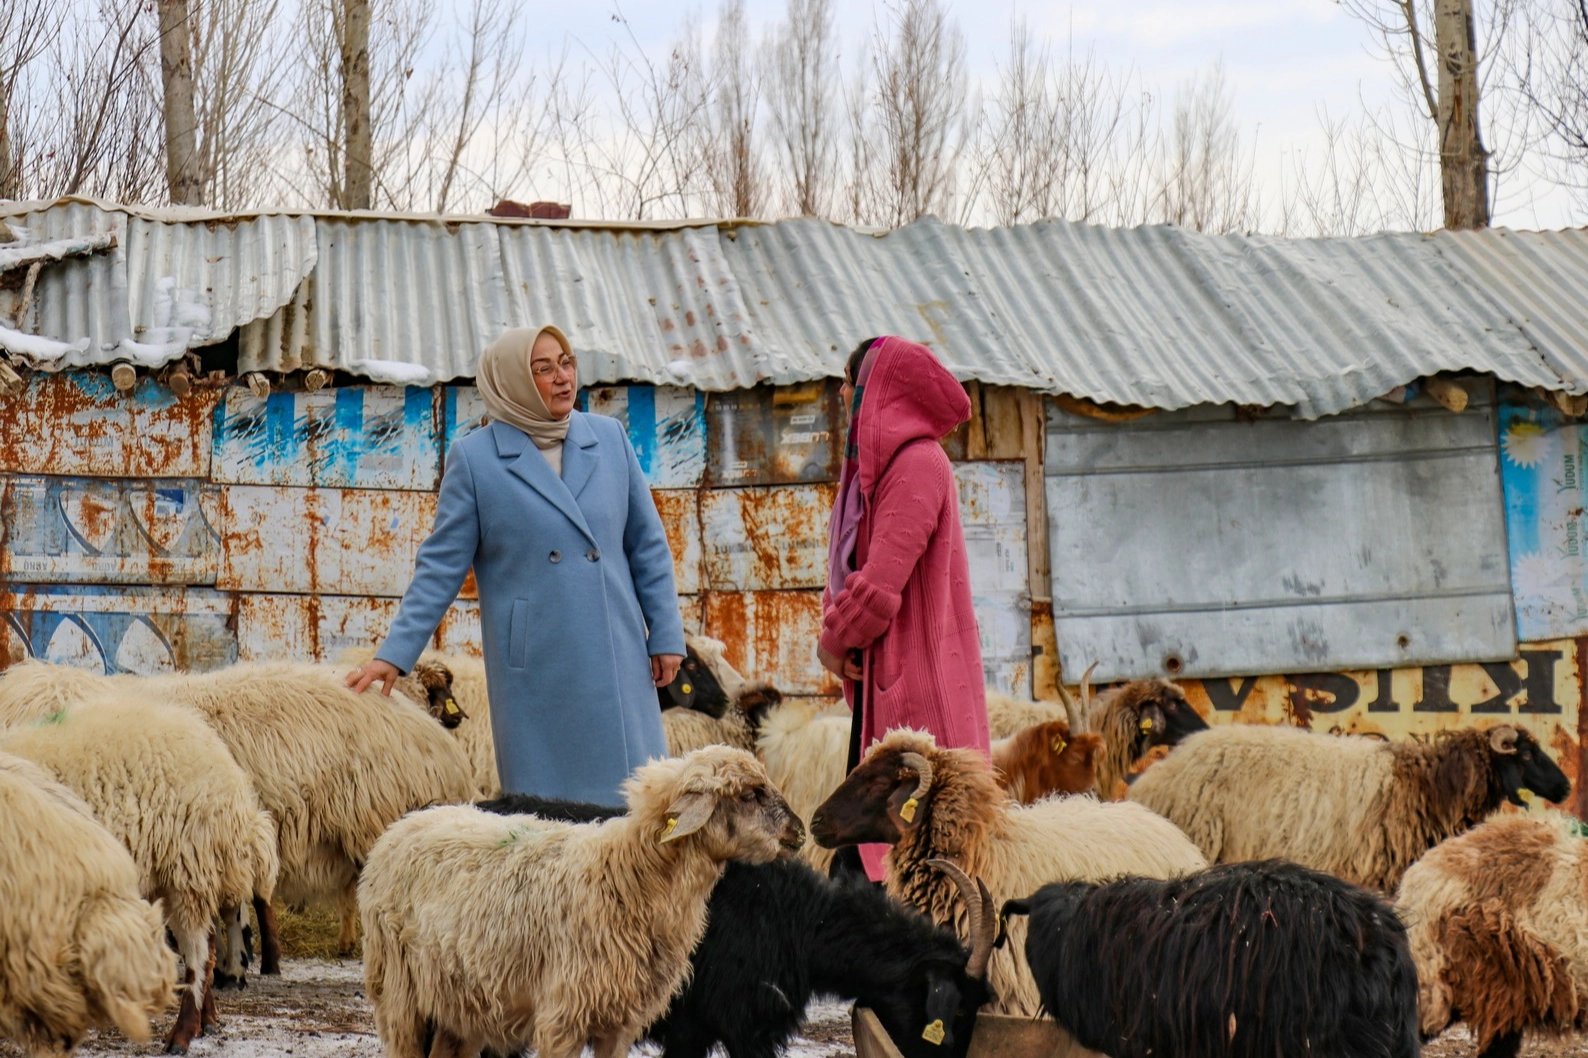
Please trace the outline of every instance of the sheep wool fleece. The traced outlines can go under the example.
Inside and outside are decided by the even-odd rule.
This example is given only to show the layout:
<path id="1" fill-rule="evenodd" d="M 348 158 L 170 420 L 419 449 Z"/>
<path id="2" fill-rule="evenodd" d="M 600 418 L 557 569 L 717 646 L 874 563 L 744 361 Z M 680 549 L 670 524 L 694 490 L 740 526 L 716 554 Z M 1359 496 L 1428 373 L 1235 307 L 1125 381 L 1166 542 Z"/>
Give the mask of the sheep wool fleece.
<path id="1" fill-rule="evenodd" d="M 482 639 L 496 756 L 502 791 L 615 805 L 621 803 L 620 785 L 635 767 L 668 753 L 648 661 L 651 654 L 685 654 L 670 548 L 647 483 L 621 424 L 610 418 L 572 412 L 560 478 L 520 429 L 498 421 L 454 443 L 448 455 L 433 530 L 418 552 L 415 575 L 377 657 L 407 672 L 418 659 L 472 566 L 478 586 Z"/>
<path id="2" fill-rule="evenodd" d="M 858 472 L 863 501 L 854 570 L 836 595 L 824 590 L 822 645 L 836 657 L 856 648 L 865 653 L 861 752 L 893 728 L 908 727 L 930 731 L 939 746 L 973 748 L 991 759 L 984 677 L 955 477 L 939 439 L 970 417 L 970 403 L 962 387 L 926 347 L 895 337 L 883 337 L 866 382 L 858 428 Z M 861 854 L 870 878 L 881 880 L 886 846 L 862 845 Z M 845 695 L 853 705 L 853 686 L 845 680 Z"/>

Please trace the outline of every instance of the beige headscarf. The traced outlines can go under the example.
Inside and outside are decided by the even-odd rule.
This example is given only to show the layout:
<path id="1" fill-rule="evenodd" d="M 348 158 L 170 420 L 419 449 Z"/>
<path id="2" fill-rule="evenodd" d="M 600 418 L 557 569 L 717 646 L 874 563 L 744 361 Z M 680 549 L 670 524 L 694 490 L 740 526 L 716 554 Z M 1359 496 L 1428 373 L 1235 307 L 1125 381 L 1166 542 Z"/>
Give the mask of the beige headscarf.
<path id="1" fill-rule="evenodd" d="M 533 344 L 541 333 L 549 333 L 556 339 L 565 353 L 573 355 L 568 339 L 556 326 L 542 326 L 507 330 L 484 350 L 477 367 L 476 382 L 491 418 L 506 422 L 527 434 L 539 449 L 547 449 L 564 442 L 572 416 L 553 418 L 536 386 L 530 367 L 530 356 Z"/>

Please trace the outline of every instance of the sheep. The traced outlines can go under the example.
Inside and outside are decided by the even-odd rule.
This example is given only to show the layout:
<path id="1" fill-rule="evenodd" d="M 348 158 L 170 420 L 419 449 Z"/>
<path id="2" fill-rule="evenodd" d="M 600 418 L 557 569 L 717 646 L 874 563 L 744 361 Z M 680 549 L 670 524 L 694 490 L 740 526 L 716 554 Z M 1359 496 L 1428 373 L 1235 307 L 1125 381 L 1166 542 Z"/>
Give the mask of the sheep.
<path id="1" fill-rule="evenodd" d="M 776 862 L 768 864 L 731 863 L 709 897 L 706 933 L 692 954 L 689 981 L 644 1036 L 663 1045 L 664 1058 L 704 1058 L 714 1045 L 722 1042 L 730 1058 L 773 1058 L 787 1049 L 813 994 L 841 995 L 875 1011 L 906 1058 L 962 1057 L 969 1042 L 968 1018 L 986 1001 L 985 968 L 997 927 L 996 913 L 969 879 L 950 864 L 937 864 L 960 884 L 962 898 L 976 903 L 980 919 L 975 949 L 968 953 L 956 936 L 866 884 L 831 881 L 801 863 Z M 611 818 L 621 810 L 528 796 L 508 796 L 479 806 L 488 811 L 578 822 Z"/>
<path id="2" fill-rule="evenodd" d="M 1103 750 L 1096 763 L 1095 790 L 1103 800 L 1121 800 L 1132 777 L 1156 759 L 1155 749 L 1176 744 L 1189 735 L 1208 728 L 1208 724 L 1187 701 L 1181 689 L 1171 681 L 1159 678 L 1130 681 L 1092 697 L 1089 682 L 1091 668 L 1081 679 L 1082 702 L 1078 707 L 1061 688 L 1064 704 L 1019 700 L 988 688 L 987 695 L 990 733 L 995 740 L 1011 737 L 1035 724 L 1063 720 L 1074 734 L 1096 733 L 1103 739 Z"/>
<path id="3" fill-rule="evenodd" d="M 1098 758 L 1103 750 L 1103 740 L 1095 734 L 1084 733 L 1072 736 L 1067 721 L 1055 720 L 1034 725 L 1009 738 L 996 741 L 991 746 L 992 760 L 1000 785 L 1020 804 L 1030 804 L 1054 793 L 1080 793 L 1093 789 Z"/>
<path id="4" fill-rule="evenodd" d="M 1156 811 L 1179 825 L 1214 863 L 1282 857 L 1371 888 L 1392 893 L 1407 868 L 1429 848 L 1481 821 L 1506 799 L 1521 805 L 1520 791 L 1528 788 L 1557 803 L 1569 795 L 1570 782 L 1529 733 L 1508 725 L 1441 733 L 1428 742 L 1388 743 L 1358 736 L 1326 737 L 1295 728 L 1235 724 L 1192 735 L 1130 786 L 1128 799 Z"/>
<path id="5" fill-rule="evenodd" d="M 674 679 L 665 686 L 657 688 L 660 708 L 665 711 L 674 708 L 697 711 L 712 718 L 721 718 L 730 706 L 730 698 L 719 679 L 698 648 L 700 644 L 698 637 L 686 637 L 686 654 Z M 713 660 L 720 664 L 727 665 L 718 650 Z"/>
<path id="6" fill-rule="evenodd" d="M 806 820 L 845 778 L 852 716 L 846 711 L 828 713 L 818 702 L 786 700 L 762 720 L 755 747 L 771 778 L 796 813 Z M 829 873 L 834 853 L 808 839 L 800 853 L 801 859 L 821 873 Z"/>
<path id="7" fill-rule="evenodd" d="M 457 743 L 418 706 L 404 698 L 352 694 L 343 684 L 344 668 L 290 662 L 246 663 L 202 674 L 109 677 L 34 661 L 10 668 L 0 684 L 0 718 L 35 717 L 99 688 L 135 687 L 160 700 L 196 710 L 215 731 L 250 780 L 277 827 L 280 871 L 275 894 L 294 907 L 330 898 L 339 906 L 342 922 L 340 949 L 351 954 L 356 942 L 356 888 L 359 870 L 370 848 L 388 825 L 410 810 L 432 804 L 467 802 L 475 794 L 469 766 Z M 271 901 L 256 893 L 254 906 L 261 932 L 261 974 L 279 973 L 279 944 Z"/>
<path id="8" fill-rule="evenodd" d="M 1421 1032 L 1430 1038 L 1457 1021 L 1467 1022 L 1482 1058 L 1516 1058 L 1525 1031 L 1559 1035 L 1588 1026 L 1588 857 L 1583 856 L 1584 841 L 1557 822 L 1524 817 L 1495 818 L 1436 846 L 1406 871 L 1397 896 L 1397 909 L 1406 924 L 1418 973 Z"/>
<path id="9" fill-rule="evenodd" d="M 1016 806 L 1000 788 L 989 762 L 977 750 L 938 747 L 929 733 L 898 728 L 885 735 L 813 815 L 810 830 L 817 843 L 827 848 L 870 842 L 893 844 L 885 860 L 888 893 L 968 937 L 969 912 L 958 907 L 955 888 L 925 862 L 936 857 L 954 861 L 969 875 L 986 883 L 995 896 L 1026 895 L 1052 880 L 1102 881 L 1124 873 L 1169 878 L 1206 867 L 1205 858 L 1173 824 L 1137 805 L 1121 802 L 1100 803 L 1089 795 L 1054 797 L 1030 806 Z M 1011 926 L 1012 946 L 991 959 L 990 985 L 996 996 L 993 1012 L 1031 1016 L 1040 1002 L 1022 948 L 1024 922 Z"/>
<path id="10" fill-rule="evenodd" d="M 98 820 L 126 846 L 139 870 L 141 895 L 160 902 L 186 971 L 180 1011 L 165 1042 L 167 1053 L 184 1053 L 194 1037 L 215 1021 L 212 979 L 217 917 L 231 925 L 254 894 L 273 895 L 278 869 L 275 826 L 246 776 L 216 735 L 198 716 L 121 686 L 57 709 L 42 721 L 0 730 L 0 751 L 29 760 L 70 788 L 89 805 Z"/>
<path id="11" fill-rule="evenodd" d="M 470 766 L 478 798 L 495 797 L 502 792 L 497 768 L 485 668 L 482 659 L 469 655 L 426 650 L 408 676 L 418 674 L 423 666 L 431 665 L 444 669 L 450 676 L 450 693 L 460 713 L 459 721 L 450 725 L 442 721 L 458 744 Z M 344 649 L 338 656 L 338 664 L 360 665 L 374 656 L 374 646 Z M 394 689 L 412 700 L 412 687 L 399 682 Z M 444 699 L 439 711 L 432 705 L 430 713 L 439 720 L 445 711 Z"/>
<path id="12" fill-rule="evenodd" d="M 1187 1054 L 1207 1058 L 1259 1058 L 1311 1054 L 1358 1058 L 1416 1058 L 1421 1048 L 1417 1028 L 1417 977 L 1404 926 L 1384 900 L 1347 882 L 1284 860 L 1223 865 L 1171 880 L 1128 877 L 1106 883 L 1068 882 L 1045 885 L 1029 898 L 1005 903 L 1003 915 L 1030 915 L 1024 948 L 1046 1012 L 1083 1046 L 1120 1058 Z"/>
<path id="13" fill-rule="evenodd" d="M 623 787 L 629 814 L 600 823 L 565 825 L 527 815 L 497 816 L 470 806 L 443 806 L 413 813 L 392 825 L 371 850 L 358 891 L 365 934 L 365 982 L 380 1037 L 390 1058 L 461 1058 L 487 1047 L 502 1054 L 530 1044 L 541 1058 L 577 1058 L 586 1041 L 593 1041 L 595 1058 L 623 1056 L 642 1029 L 662 1013 L 687 972 L 689 955 L 705 929 L 706 902 L 728 859 L 766 863 L 799 847 L 804 830 L 751 754 L 728 747 L 708 747 L 681 758 L 656 759 L 635 770 Z"/>
<path id="14" fill-rule="evenodd" d="M 32 1058 L 68 1054 L 94 1025 L 112 1024 L 135 1043 L 150 1039 L 152 1019 L 168 1007 L 176 966 L 174 954 L 165 946 L 161 909 L 139 898 L 139 870 L 122 844 L 96 820 L 82 800 L 39 767 L 20 758 L 0 752 L 0 1036 L 17 1040 Z"/>

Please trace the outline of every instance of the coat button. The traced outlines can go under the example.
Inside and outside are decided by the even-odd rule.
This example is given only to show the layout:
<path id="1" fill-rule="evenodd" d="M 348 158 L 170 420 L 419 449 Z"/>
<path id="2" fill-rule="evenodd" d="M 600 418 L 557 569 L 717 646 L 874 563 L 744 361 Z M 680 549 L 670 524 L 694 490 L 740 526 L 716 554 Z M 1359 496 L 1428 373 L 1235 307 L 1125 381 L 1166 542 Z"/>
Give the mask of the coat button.
<path id="1" fill-rule="evenodd" d="M 599 551 L 595 549 L 592 549 L 587 552 L 587 558 L 592 562 L 598 561 L 600 557 Z"/>
<path id="2" fill-rule="evenodd" d="M 559 550 L 552 550 L 549 554 L 549 561 L 552 563 L 556 563 L 560 562 L 562 556 Z"/>

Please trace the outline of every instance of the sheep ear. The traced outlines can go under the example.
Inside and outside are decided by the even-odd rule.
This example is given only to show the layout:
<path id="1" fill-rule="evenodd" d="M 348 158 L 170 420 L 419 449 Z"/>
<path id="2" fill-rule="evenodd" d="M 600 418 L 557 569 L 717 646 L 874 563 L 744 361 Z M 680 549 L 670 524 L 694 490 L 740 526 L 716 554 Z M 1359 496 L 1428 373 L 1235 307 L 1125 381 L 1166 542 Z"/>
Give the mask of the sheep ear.
<path id="1" fill-rule="evenodd" d="M 667 810 L 667 822 L 659 837 L 659 843 L 666 843 L 676 840 L 701 829 L 710 819 L 717 805 L 717 797 L 708 793 L 697 792 L 685 794 L 677 799 Z"/>

